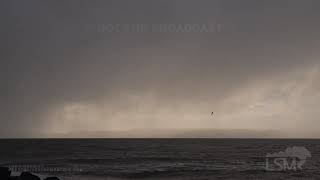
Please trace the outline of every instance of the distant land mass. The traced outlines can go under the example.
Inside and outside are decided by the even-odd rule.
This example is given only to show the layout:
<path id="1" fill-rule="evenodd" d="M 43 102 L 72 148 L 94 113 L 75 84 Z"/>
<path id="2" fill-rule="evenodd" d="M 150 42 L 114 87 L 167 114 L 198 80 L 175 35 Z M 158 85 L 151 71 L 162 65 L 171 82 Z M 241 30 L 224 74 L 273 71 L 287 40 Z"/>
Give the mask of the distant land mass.
<path id="1" fill-rule="evenodd" d="M 299 132 L 287 130 L 260 130 L 238 129 L 214 129 L 196 128 L 194 129 L 136 129 L 121 131 L 77 131 L 66 133 L 46 135 L 47 137 L 62 138 L 319 138 L 319 133 L 315 132 L 308 132 L 310 133 L 303 132 Z"/>

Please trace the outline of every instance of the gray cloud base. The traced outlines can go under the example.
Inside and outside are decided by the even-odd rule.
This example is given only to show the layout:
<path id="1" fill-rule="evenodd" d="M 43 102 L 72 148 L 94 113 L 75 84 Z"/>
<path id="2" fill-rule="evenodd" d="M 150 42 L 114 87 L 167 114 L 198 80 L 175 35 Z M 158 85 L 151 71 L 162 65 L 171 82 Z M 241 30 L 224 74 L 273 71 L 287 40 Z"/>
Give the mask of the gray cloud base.
<path id="1" fill-rule="evenodd" d="M 49 122 L 46 115 L 54 109 L 61 109 L 69 104 L 84 103 L 103 104 L 107 102 L 111 107 L 113 103 L 127 104 L 126 99 L 119 97 L 135 95 L 140 98 L 139 103 L 143 104 L 147 95 L 151 93 L 156 102 L 148 112 L 150 121 L 158 121 L 158 119 L 152 120 L 152 115 L 169 106 L 178 118 L 178 109 L 193 105 L 196 109 L 220 108 L 226 100 L 246 87 L 253 87 L 263 81 L 271 79 L 270 86 L 275 86 L 277 77 L 284 77 L 293 81 L 296 71 L 306 75 L 319 65 L 318 54 L 319 43 L 317 39 L 319 35 L 319 1 L 271 1 L 260 3 L 253 1 L 237 1 L 134 1 L 89 1 L 46 2 L 40 1 L 19 2 L 15 1 L 2 1 L 0 6 L 1 20 L 1 59 L 0 63 L 1 77 L 1 111 L 1 137 L 20 136 L 39 136 Z M 159 24 L 182 23 L 222 24 L 221 32 L 207 33 L 154 33 L 150 32 L 140 33 L 115 33 L 99 32 L 96 25 L 109 24 Z M 314 79 L 319 79 L 318 71 L 315 71 L 312 82 L 306 85 L 309 96 L 317 97 L 319 88 Z M 316 124 L 315 119 L 318 111 L 300 113 L 301 119 L 293 122 L 308 121 Z M 301 103 L 309 103 L 307 96 L 299 99 Z M 107 113 L 103 121 L 108 121 L 114 117 Z M 130 129 L 130 123 L 123 119 L 124 123 Z M 144 129 L 152 126 L 145 122 Z M 134 111 L 131 106 L 125 110 Z M 200 123 L 199 127 L 209 125 Z M 227 107 L 221 113 L 227 113 Z M 121 106 L 116 111 L 122 111 Z M 106 125 L 105 130 L 111 129 Z M 284 122 L 291 122 L 287 118 Z M 319 105 L 313 102 L 313 106 Z"/>

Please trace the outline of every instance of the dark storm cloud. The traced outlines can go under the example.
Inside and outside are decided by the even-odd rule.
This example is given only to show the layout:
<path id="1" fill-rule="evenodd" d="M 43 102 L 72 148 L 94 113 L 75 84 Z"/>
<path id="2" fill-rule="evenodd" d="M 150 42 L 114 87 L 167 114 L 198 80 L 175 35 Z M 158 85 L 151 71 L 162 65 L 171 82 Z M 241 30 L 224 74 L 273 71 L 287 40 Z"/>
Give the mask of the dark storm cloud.
<path id="1" fill-rule="evenodd" d="M 169 104 L 203 101 L 219 101 L 243 86 L 275 75 L 298 70 L 302 67 L 320 63 L 315 57 L 318 55 L 320 25 L 318 21 L 320 17 L 320 3 L 315 1 L 243 1 L 88 1 L 2 1 L 0 7 L 1 31 L 1 67 L 1 103 L 1 136 L 9 136 L 20 134 L 37 134 L 46 122 L 45 115 L 51 109 L 71 103 L 84 102 L 94 102 L 103 99 L 110 102 L 115 97 L 125 94 L 138 94 L 151 93 L 155 95 L 162 106 Z M 99 32 L 99 25 L 108 24 L 180 24 L 178 23 L 221 24 L 221 31 L 212 33 L 177 33 Z"/>

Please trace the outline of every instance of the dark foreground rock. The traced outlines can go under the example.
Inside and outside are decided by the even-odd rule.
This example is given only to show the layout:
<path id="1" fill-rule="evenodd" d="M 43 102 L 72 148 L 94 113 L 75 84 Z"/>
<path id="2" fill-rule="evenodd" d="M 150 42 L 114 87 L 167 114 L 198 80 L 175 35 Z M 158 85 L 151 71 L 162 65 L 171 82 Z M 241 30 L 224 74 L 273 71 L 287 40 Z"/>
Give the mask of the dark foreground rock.
<path id="1" fill-rule="evenodd" d="M 9 180 L 21 180 L 20 176 L 11 176 L 10 175 Z"/>
<path id="2" fill-rule="evenodd" d="M 55 177 L 48 177 L 43 180 L 59 180 L 59 178 Z"/>
<path id="3" fill-rule="evenodd" d="M 33 173 L 27 172 L 22 172 L 20 176 L 21 180 L 41 180 L 38 176 L 31 174 Z"/>
<path id="4" fill-rule="evenodd" d="M 9 168 L 5 167 L 0 167 L 0 180 L 41 180 L 40 177 L 37 176 L 29 172 L 23 172 L 19 175 L 21 176 L 11 176 L 11 170 L 10 172 Z M 59 180 L 59 178 L 55 177 L 48 177 L 43 180 Z"/>
<path id="5" fill-rule="evenodd" d="M 0 179 L 2 180 L 2 179 L 6 180 L 10 178 L 11 172 L 9 169 L 10 168 L 4 167 L 0 167 Z"/>

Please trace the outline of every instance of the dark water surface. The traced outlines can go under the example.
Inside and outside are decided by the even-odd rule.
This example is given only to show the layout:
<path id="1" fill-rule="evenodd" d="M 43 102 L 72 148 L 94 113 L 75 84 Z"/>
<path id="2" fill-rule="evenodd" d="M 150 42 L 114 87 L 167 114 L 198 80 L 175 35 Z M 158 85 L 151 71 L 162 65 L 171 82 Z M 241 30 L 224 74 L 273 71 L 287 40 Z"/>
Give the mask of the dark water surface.
<path id="1" fill-rule="evenodd" d="M 320 179 L 320 140 L 304 139 L 2 139 L 0 142 L 0 165 L 27 170 L 37 167 L 39 169 L 33 170 L 38 174 L 55 175 L 63 179 Z M 302 170 L 270 171 L 266 171 L 266 154 L 284 151 L 290 146 L 304 147 L 311 152 L 312 157 L 307 158 Z"/>

